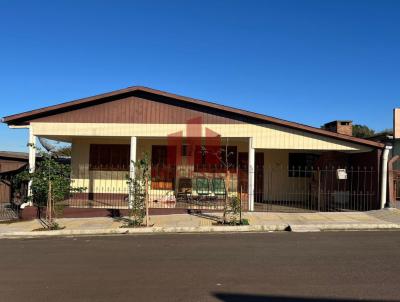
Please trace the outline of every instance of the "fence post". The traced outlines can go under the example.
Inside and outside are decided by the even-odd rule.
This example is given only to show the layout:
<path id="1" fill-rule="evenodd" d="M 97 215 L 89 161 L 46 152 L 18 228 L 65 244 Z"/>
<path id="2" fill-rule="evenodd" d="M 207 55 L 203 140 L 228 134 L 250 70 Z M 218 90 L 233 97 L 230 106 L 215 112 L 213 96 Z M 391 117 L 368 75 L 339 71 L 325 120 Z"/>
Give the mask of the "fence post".
<path id="1" fill-rule="evenodd" d="M 396 209 L 396 205 L 397 179 L 397 174 L 396 177 L 396 181 L 395 183 L 394 170 L 394 163 L 400 159 L 400 155 L 397 155 L 393 157 L 388 161 L 388 180 L 389 200 L 389 206 L 391 207 L 395 207 Z"/>
<path id="2" fill-rule="evenodd" d="M 254 192 L 255 174 L 255 150 L 253 146 L 253 137 L 249 137 L 249 142 L 248 149 L 249 147 L 248 158 L 248 200 L 249 204 L 248 207 L 248 211 L 254 211 L 254 198 L 255 190 Z"/>
<path id="3" fill-rule="evenodd" d="M 137 137 L 132 136 L 131 138 L 130 149 L 130 174 L 129 176 L 132 181 L 135 177 L 135 169 L 136 157 L 137 141 Z M 129 192 L 128 201 L 128 208 L 131 209 L 132 209 L 133 205 L 133 198 L 131 190 L 128 187 L 128 194 Z"/>
<path id="4" fill-rule="evenodd" d="M 148 178 L 146 175 L 145 184 L 145 198 L 146 214 L 146 227 L 150 226 L 149 225 L 149 211 L 148 198 L 149 200 L 148 195 Z"/>
<path id="5" fill-rule="evenodd" d="M 239 219 L 240 224 L 242 221 L 242 185 L 240 188 L 240 206 Z"/>
<path id="6" fill-rule="evenodd" d="M 317 171 L 318 177 L 318 211 L 320 212 L 321 198 L 320 194 L 321 195 L 320 189 L 322 188 L 320 188 L 321 184 L 321 175 L 319 167 L 318 167 Z"/>

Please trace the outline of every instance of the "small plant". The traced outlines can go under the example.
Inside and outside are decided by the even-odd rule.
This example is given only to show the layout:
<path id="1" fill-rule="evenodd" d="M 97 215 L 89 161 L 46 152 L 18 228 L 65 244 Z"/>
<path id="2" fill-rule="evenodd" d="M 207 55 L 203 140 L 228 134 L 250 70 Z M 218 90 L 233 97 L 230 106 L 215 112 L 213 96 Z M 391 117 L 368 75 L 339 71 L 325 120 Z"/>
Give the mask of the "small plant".
<path id="1" fill-rule="evenodd" d="M 131 175 L 127 175 L 127 181 L 129 192 L 128 200 L 129 210 L 129 216 L 126 222 L 122 227 L 139 227 L 144 225 L 148 226 L 148 206 L 147 202 L 148 196 L 149 172 L 149 162 L 147 154 L 144 154 L 143 159 L 136 162 L 132 161 L 132 166 L 134 167 L 134 171 L 132 171 Z M 144 223 L 145 218 L 146 218 L 146 222 Z"/>
<path id="2" fill-rule="evenodd" d="M 242 214 L 241 216 L 242 211 L 241 204 L 241 199 L 237 196 L 232 196 L 234 197 L 230 197 L 227 206 L 225 215 L 225 219 L 221 220 L 221 224 L 236 225 L 249 225 L 249 223 L 247 219 L 242 219 Z"/>
<path id="3" fill-rule="evenodd" d="M 32 231 L 40 231 L 57 230 L 61 230 L 65 228 L 65 226 L 61 226 L 55 221 L 52 222 L 54 223 L 47 225 L 47 224 L 43 227 L 41 228 L 35 229 Z"/>
<path id="4" fill-rule="evenodd" d="M 241 219 L 241 220 L 240 224 L 243 225 L 249 225 L 250 224 L 248 220 L 249 219 Z"/>
<path id="5" fill-rule="evenodd" d="M 240 219 L 241 205 L 241 201 L 239 197 L 235 196 L 231 198 L 230 197 L 228 204 L 229 208 L 228 212 L 230 215 L 230 217 L 229 224 L 234 225 L 240 224 Z"/>

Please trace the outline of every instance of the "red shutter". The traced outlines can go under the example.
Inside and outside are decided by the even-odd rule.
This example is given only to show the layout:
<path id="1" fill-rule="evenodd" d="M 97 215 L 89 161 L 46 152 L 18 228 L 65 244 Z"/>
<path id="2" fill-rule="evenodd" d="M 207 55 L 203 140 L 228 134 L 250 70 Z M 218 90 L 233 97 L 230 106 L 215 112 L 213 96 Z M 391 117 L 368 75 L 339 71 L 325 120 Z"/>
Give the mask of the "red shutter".
<path id="1" fill-rule="evenodd" d="M 130 145 L 103 144 L 90 144 L 89 161 L 89 166 L 90 170 L 94 170 L 113 171 L 111 170 L 122 171 L 129 170 L 130 152 Z"/>

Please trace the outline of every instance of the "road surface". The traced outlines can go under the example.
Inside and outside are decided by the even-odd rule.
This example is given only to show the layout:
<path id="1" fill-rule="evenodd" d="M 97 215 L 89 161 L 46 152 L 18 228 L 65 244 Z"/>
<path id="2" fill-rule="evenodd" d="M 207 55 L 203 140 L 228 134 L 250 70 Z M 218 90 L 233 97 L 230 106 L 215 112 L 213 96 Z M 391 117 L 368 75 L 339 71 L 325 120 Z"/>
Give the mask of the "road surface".
<path id="1" fill-rule="evenodd" d="M 273 233 L 233 234 L 176 234 L 154 235 L 124 235 L 120 236 L 0 240 L 0 301 L 10 302 L 17 301 L 125 301 L 222 301 L 226 302 L 241 301 L 302 302 L 327 301 L 400 301 L 400 232 L 381 232 Z"/>

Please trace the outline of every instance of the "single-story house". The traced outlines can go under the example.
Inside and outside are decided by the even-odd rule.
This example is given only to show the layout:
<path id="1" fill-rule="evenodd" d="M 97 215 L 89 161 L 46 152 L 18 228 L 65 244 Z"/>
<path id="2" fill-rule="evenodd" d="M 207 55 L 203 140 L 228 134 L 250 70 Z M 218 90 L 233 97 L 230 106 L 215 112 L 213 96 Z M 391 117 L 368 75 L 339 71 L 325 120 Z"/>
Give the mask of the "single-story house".
<path id="1" fill-rule="evenodd" d="M 149 204 L 151 209 L 177 210 L 198 209 L 220 210 L 223 205 L 220 201 L 235 196 L 241 198 L 243 210 L 252 211 L 322 211 L 379 209 L 386 200 L 386 184 L 380 181 L 381 169 L 387 160 L 384 144 L 351 136 L 351 121 L 336 121 L 325 125 L 324 129 L 317 128 L 268 116 L 140 86 L 136 86 L 5 117 L 2 121 L 12 128 L 29 128 L 30 157 L 30 169 L 35 168 L 34 144 L 37 136 L 72 143 L 71 170 L 72 185 L 85 189 L 68 197 L 65 204 L 74 208 L 93 208 L 124 209 L 128 207 L 128 189 L 125 177 L 133 170 L 132 161 L 136 162 L 145 156 L 149 158 L 151 174 L 149 186 Z"/>

